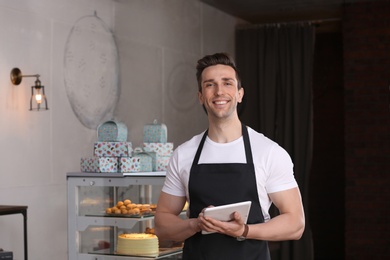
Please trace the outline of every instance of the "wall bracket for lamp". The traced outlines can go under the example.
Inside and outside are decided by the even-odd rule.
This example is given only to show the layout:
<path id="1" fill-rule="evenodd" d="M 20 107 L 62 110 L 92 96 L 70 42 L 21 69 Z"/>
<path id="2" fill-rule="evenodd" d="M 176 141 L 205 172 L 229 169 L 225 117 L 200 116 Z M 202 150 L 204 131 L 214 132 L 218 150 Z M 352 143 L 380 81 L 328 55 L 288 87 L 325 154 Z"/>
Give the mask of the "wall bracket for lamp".
<path id="1" fill-rule="evenodd" d="M 18 85 L 22 82 L 22 78 L 25 77 L 34 77 L 36 78 L 34 86 L 31 86 L 30 111 L 41 111 L 48 110 L 47 99 L 45 94 L 44 87 L 39 79 L 40 75 L 39 74 L 31 75 L 22 75 L 21 69 L 17 68 L 13 68 L 11 71 L 10 75 L 11 81 L 14 85 Z"/>

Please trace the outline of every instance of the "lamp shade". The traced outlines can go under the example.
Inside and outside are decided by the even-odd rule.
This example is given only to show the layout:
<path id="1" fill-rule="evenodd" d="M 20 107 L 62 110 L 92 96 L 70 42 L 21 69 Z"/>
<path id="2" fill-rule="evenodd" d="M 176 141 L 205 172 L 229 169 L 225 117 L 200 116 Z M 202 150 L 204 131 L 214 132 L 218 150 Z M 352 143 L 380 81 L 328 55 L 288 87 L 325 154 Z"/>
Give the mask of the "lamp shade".
<path id="1" fill-rule="evenodd" d="M 47 100 L 44 89 L 44 86 L 43 86 L 39 84 L 39 88 L 36 83 L 36 85 L 35 86 L 31 86 L 31 90 L 30 107 L 29 111 L 37 111 L 48 110 Z"/>

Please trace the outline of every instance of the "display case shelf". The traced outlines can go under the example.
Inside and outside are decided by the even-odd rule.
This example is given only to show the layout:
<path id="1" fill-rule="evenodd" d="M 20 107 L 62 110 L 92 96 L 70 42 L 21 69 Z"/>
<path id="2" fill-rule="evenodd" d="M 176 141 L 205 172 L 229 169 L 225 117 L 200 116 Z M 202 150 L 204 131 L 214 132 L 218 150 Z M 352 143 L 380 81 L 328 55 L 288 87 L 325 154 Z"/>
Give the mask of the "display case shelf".
<path id="1" fill-rule="evenodd" d="M 126 260 L 131 259 L 138 259 L 136 260 L 143 259 L 150 259 L 148 260 L 155 259 L 165 259 L 169 257 L 174 256 L 181 254 L 183 248 L 179 247 L 173 247 L 171 248 L 160 248 L 160 252 L 159 256 L 155 257 L 130 256 L 126 255 L 120 255 L 115 253 L 114 251 L 106 249 L 107 250 L 100 250 L 92 252 L 91 253 L 91 254 L 103 256 L 116 257 L 120 257 L 122 258 L 117 258 L 123 260 L 123 257 L 126 257 Z M 111 259 L 113 258 L 108 258 Z"/>
<path id="2" fill-rule="evenodd" d="M 130 229 L 134 227 L 134 225 L 142 221 L 144 221 L 153 220 L 154 216 L 150 216 L 141 218 L 127 218 L 113 217 L 109 217 L 101 216 L 103 217 L 89 216 L 79 216 L 81 217 L 77 217 L 77 226 L 76 230 L 80 231 L 84 231 L 90 226 L 115 226 L 119 228 L 126 229 Z"/>

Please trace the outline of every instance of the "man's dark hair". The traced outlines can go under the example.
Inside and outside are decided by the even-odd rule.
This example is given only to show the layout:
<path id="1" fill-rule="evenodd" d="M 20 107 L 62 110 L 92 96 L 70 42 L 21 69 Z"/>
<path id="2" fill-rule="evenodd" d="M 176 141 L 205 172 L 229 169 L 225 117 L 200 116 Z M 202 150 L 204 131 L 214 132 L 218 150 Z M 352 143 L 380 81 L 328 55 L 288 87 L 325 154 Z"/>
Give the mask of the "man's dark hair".
<path id="1" fill-rule="evenodd" d="M 201 79 L 202 73 L 207 67 L 217 65 L 226 65 L 231 67 L 235 70 L 236 74 L 236 78 L 238 83 L 238 89 L 242 88 L 241 87 L 241 82 L 238 71 L 235 64 L 234 60 L 226 53 L 216 53 L 212 55 L 207 55 L 201 59 L 199 61 L 198 59 L 196 70 L 197 70 L 196 75 L 198 83 L 198 88 L 199 92 L 202 92 L 202 84 Z"/>

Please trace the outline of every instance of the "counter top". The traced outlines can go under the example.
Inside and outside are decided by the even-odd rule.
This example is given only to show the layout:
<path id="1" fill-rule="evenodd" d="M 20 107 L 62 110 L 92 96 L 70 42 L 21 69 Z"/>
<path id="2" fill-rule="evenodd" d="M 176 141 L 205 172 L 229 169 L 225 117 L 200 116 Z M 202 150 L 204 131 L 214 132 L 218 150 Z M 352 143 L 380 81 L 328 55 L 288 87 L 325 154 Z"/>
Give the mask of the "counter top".
<path id="1" fill-rule="evenodd" d="M 99 173 L 79 172 L 69 172 L 68 174 L 67 172 L 67 177 L 78 177 L 83 178 L 94 177 L 113 178 L 133 177 L 148 177 L 165 176 L 165 172 L 144 172 L 124 173 Z"/>
<path id="2" fill-rule="evenodd" d="M 23 206 L 7 205 L 0 205 L 0 215 L 13 214 L 25 212 L 27 208 L 27 206 Z"/>

